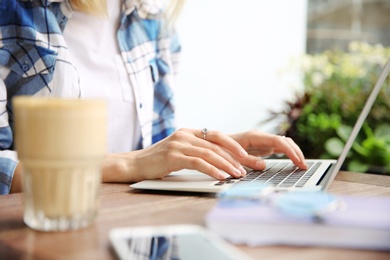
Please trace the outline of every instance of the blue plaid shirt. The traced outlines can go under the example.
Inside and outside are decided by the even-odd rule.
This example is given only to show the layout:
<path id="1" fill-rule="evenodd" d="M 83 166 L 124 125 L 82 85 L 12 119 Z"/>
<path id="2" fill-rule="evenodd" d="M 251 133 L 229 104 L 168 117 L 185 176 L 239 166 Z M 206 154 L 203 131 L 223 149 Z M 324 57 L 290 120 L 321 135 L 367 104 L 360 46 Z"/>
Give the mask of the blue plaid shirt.
<path id="1" fill-rule="evenodd" d="M 13 149 L 13 110 L 11 101 L 14 96 L 21 95 L 80 97 L 80 89 L 77 69 L 72 64 L 62 33 L 73 12 L 68 0 L 0 0 L 0 159 L 0 194 L 8 194 L 11 185 L 13 174 L 18 161 L 16 153 Z M 174 33 L 170 35 L 163 23 L 160 1 L 138 0 L 123 0 L 121 24 L 118 30 L 118 44 L 133 88 L 139 90 L 143 88 L 152 88 L 154 95 L 153 111 L 143 112 L 143 103 L 142 91 L 138 91 L 140 95 L 135 97 L 141 128 L 141 134 L 140 147 L 146 147 L 170 135 L 175 129 L 172 85 L 172 79 L 176 72 L 177 58 L 181 48 Z"/>

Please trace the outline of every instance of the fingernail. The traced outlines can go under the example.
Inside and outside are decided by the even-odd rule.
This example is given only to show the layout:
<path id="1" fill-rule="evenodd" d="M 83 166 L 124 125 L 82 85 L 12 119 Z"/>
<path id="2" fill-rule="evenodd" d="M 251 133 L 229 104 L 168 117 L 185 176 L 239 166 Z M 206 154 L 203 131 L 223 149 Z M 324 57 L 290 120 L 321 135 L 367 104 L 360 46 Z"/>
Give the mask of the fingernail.
<path id="1" fill-rule="evenodd" d="M 307 163 L 305 162 L 307 161 L 303 161 L 303 163 L 307 170 L 308 166 Z"/>
<path id="2" fill-rule="evenodd" d="M 263 168 L 263 162 L 264 161 L 260 160 L 258 162 L 257 160 L 255 167 L 257 168 L 255 169 L 259 169 Z"/>
<path id="3" fill-rule="evenodd" d="M 242 178 L 244 175 L 245 177 L 247 173 L 245 169 L 241 166 L 239 167 L 241 174 Z"/>
<path id="4" fill-rule="evenodd" d="M 240 175 L 242 174 L 240 169 L 236 169 L 235 167 L 234 171 L 236 175 L 236 177 L 242 176 Z"/>
<path id="5" fill-rule="evenodd" d="M 240 155 L 242 155 L 244 157 L 248 156 L 248 154 L 246 150 L 242 149 L 241 148 Z"/>
<path id="6" fill-rule="evenodd" d="M 219 175 L 219 180 L 222 180 L 226 179 L 226 174 L 224 172 L 220 172 Z"/>

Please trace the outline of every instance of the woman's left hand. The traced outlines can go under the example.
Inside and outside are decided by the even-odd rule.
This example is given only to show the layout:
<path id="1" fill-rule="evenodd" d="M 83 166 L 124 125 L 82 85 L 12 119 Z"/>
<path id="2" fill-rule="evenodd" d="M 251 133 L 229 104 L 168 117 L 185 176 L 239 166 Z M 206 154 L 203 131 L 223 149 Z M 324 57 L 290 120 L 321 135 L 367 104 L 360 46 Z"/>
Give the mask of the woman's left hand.
<path id="1" fill-rule="evenodd" d="M 236 141 L 248 152 L 249 156 L 242 158 L 238 158 L 240 163 L 244 166 L 254 169 L 260 170 L 265 168 L 265 163 L 260 156 L 268 156 L 272 154 L 285 154 L 289 158 L 290 158 L 295 165 L 302 169 L 307 169 L 307 165 L 303 154 L 301 150 L 295 142 L 291 138 L 267 133 L 256 130 L 253 130 L 245 132 L 231 135 L 229 136 Z"/>

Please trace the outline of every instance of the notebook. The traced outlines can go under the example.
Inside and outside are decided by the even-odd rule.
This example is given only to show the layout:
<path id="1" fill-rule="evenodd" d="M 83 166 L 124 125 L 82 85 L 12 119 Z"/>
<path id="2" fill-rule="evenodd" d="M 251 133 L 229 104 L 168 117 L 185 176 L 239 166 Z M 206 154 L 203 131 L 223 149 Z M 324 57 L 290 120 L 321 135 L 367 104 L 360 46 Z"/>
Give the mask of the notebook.
<path id="1" fill-rule="evenodd" d="M 178 191 L 196 192 L 217 193 L 230 188 L 237 183 L 242 181 L 253 182 L 259 181 L 269 183 L 273 185 L 277 191 L 287 191 L 295 189 L 306 189 L 308 188 L 322 190 L 327 190 L 339 171 L 352 145 L 379 93 L 390 70 L 390 59 L 389 59 L 367 99 L 363 108 L 343 149 L 342 152 L 337 160 L 307 160 L 308 168 L 306 171 L 298 169 L 290 160 L 266 159 L 266 168 L 262 171 L 248 170 L 248 175 L 244 178 L 236 179 L 228 177 L 223 181 L 219 181 L 207 175 L 194 170 L 190 170 L 186 169 L 172 173 L 163 178 L 154 180 L 146 180 L 136 183 L 129 186 L 136 189 L 155 190 Z"/>

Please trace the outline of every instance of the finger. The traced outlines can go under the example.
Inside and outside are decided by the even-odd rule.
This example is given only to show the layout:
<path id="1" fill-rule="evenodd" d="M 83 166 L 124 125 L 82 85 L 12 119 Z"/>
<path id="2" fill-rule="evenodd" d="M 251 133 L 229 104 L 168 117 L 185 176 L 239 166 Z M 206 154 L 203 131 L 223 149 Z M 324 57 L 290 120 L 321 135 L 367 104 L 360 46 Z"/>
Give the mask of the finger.
<path id="1" fill-rule="evenodd" d="M 307 169 L 307 165 L 305 161 L 304 156 L 300 149 L 291 138 L 282 136 L 275 136 L 274 139 L 275 153 L 281 153 L 285 154 L 288 158 L 290 158 L 295 165 L 303 169 Z"/>
<path id="2" fill-rule="evenodd" d="M 216 144 L 232 153 L 236 156 L 242 158 L 243 158 L 249 155 L 248 154 L 239 143 L 227 135 L 215 130 L 202 129 L 201 131 L 195 131 L 194 135 L 203 140 Z"/>
<path id="3" fill-rule="evenodd" d="M 298 166 L 303 169 L 307 169 L 307 166 L 303 152 L 301 150 L 297 144 L 290 138 L 286 138 L 286 140 L 291 146 L 294 150 L 297 156 L 299 157 L 300 161 L 297 166 Z"/>
<path id="4" fill-rule="evenodd" d="M 264 170 L 266 166 L 266 163 L 261 157 L 249 155 L 248 157 L 241 159 L 240 158 L 240 163 L 243 165 L 252 169 L 259 170 Z"/>
<path id="5" fill-rule="evenodd" d="M 187 169 L 196 170 L 206 174 L 213 178 L 217 179 L 218 180 L 224 180 L 226 177 L 226 173 L 225 173 L 220 169 L 212 164 L 211 164 L 205 160 L 199 157 L 188 156 L 181 154 L 177 157 L 176 163 L 177 162 L 175 168 L 178 168 L 174 171 L 182 169 Z"/>
<path id="6" fill-rule="evenodd" d="M 240 177 L 246 174 L 245 170 L 239 162 L 232 157 L 229 153 L 225 151 L 220 147 L 212 143 L 206 142 L 199 142 L 202 144 L 196 144 L 198 142 L 203 140 L 197 140 L 193 146 L 184 146 L 181 151 L 187 156 L 200 158 L 211 164 L 219 169 L 224 171 L 230 175 L 236 178 Z"/>

